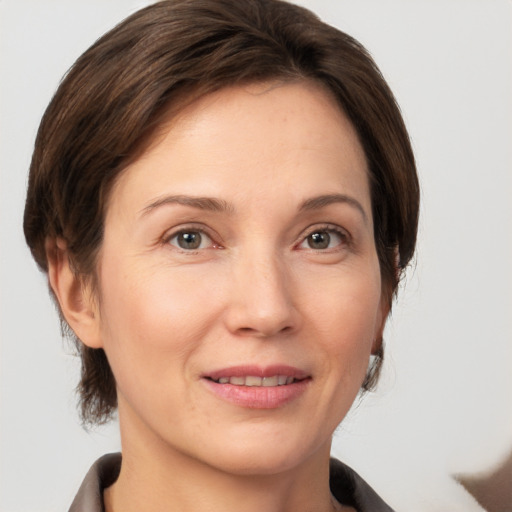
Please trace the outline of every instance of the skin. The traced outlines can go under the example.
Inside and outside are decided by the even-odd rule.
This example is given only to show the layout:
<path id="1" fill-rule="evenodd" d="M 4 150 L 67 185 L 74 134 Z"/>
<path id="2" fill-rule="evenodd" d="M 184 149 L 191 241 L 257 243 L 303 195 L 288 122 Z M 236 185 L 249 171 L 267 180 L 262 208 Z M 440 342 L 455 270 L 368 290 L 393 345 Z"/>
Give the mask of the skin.
<path id="1" fill-rule="evenodd" d="M 161 129 L 151 147 L 122 173 L 109 198 L 103 243 L 98 259 L 98 293 L 79 283 L 68 266 L 65 243 L 59 240 L 50 262 L 50 281 L 68 322 L 85 345 L 105 348 L 118 388 L 123 464 L 119 480 L 105 492 L 106 511 L 188 511 L 233 510 L 277 512 L 345 509 L 332 498 L 328 486 L 328 465 L 332 433 L 349 409 L 363 381 L 371 352 L 377 349 L 387 314 L 374 240 L 367 167 L 363 150 L 352 126 L 328 93 L 315 83 L 263 84 L 225 89 L 196 101 Z M 278 363 L 296 367 L 309 376 L 304 391 L 291 401 L 272 409 L 246 407 L 225 400 L 212 392 L 203 377 L 216 369 L 249 364 L 264 367 Z M 183 234 L 202 239 L 197 249 L 183 248 Z M 218 209 L 211 210 L 211 203 L 194 201 L 189 198 L 213 198 Z"/>

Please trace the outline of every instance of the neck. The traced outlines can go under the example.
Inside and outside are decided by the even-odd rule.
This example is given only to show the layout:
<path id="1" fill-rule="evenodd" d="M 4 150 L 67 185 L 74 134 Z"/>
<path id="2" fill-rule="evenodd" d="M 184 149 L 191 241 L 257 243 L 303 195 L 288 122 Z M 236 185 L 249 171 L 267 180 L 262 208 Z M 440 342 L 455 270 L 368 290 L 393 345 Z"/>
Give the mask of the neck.
<path id="1" fill-rule="evenodd" d="M 304 512 L 313 510 L 327 512 L 337 510 L 336 504 L 330 493 L 329 488 L 311 487 L 311 480 L 302 477 L 297 470 L 284 475 L 246 476 L 230 475 L 208 467 L 197 467 L 201 464 L 179 465 L 175 468 L 167 466 L 155 472 L 155 467 L 150 464 L 147 471 L 141 461 L 123 457 L 122 469 L 118 481 L 105 492 L 105 504 L 107 512 L 131 511 L 162 512 L 168 510 L 179 512 L 203 512 L 215 510 L 226 512 L 239 512 L 241 508 L 246 512 Z M 328 474 L 324 481 L 328 483 Z"/>
<path id="2" fill-rule="evenodd" d="M 329 464 L 330 444 L 322 447 L 305 460 L 289 468 L 264 474 L 248 471 L 243 474 L 228 471 L 211 465 L 181 452 L 165 443 L 159 438 L 150 439 L 132 435 L 121 427 L 123 454 L 121 471 L 117 482 L 104 491 L 105 512 L 133 512 L 143 510 L 147 512 L 163 512 L 169 510 L 176 512 L 204 512 L 214 510 L 226 512 L 238 512 L 241 508 L 246 512 L 293 512 L 346 510 L 332 498 L 329 487 Z M 144 443 L 136 442 L 144 438 Z"/>

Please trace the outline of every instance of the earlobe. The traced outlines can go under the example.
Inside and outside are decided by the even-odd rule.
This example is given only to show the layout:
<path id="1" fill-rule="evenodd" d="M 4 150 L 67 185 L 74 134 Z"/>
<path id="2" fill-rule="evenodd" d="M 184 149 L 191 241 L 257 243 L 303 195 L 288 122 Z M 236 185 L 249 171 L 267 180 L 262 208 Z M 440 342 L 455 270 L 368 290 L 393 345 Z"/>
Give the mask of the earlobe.
<path id="1" fill-rule="evenodd" d="M 371 349 L 371 354 L 376 355 L 380 353 L 382 349 L 383 339 L 383 333 L 385 328 L 386 322 L 390 312 L 390 305 L 388 301 L 385 297 L 382 297 L 377 320 L 376 325 L 376 330 L 374 338 Z"/>
<path id="2" fill-rule="evenodd" d="M 63 316 L 75 334 L 83 343 L 91 348 L 102 348 L 99 324 L 99 314 L 90 285 L 85 284 L 80 276 L 72 269 L 66 242 L 60 238 L 49 238 L 46 242 L 46 251 L 48 263 L 48 275 L 49 283 L 57 300 Z"/>
<path id="3" fill-rule="evenodd" d="M 376 337 L 373 342 L 371 350 L 371 354 L 375 356 L 376 355 L 377 355 L 381 352 L 383 341 L 383 337 L 381 334 L 380 336 L 376 336 Z"/>

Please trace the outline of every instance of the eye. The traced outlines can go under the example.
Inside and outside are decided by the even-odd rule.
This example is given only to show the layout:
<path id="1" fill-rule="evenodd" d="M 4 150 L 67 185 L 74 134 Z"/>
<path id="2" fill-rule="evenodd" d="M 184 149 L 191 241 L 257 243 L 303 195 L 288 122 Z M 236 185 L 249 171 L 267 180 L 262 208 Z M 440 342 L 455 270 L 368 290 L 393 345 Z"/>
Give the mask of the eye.
<path id="1" fill-rule="evenodd" d="M 212 241 L 210 237 L 203 232 L 196 230 L 184 230 L 186 231 L 181 231 L 175 234 L 168 239 L 168 243 L 182 250 L 197 250 L 212 246 Z"/>
<path id="2" fill-rule="evenodd" d="M 316 250 L 323 250 L 336 248 L 347 243 L 347 235 L 341 231 L 331 228 L 327 228 L 323 229 L 318 229 L 310 233 L 298 247 Z"/>

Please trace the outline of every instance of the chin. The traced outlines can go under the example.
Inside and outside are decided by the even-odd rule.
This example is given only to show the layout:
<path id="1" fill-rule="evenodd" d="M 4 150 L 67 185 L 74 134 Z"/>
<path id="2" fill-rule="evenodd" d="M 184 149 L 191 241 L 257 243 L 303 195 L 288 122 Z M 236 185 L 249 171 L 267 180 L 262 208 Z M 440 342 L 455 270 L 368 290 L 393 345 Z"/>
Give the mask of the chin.
<path id="1" fill-rule="evenodd" d="M 295 441 L 290 439 L 289 442 L 264 442 L 262 437 L 255 437 L 253 441 L 245 441 L 224 443 L 212 456 L 212 465 L 226 473 L 251 476 L 262 475 L 274 475 L 293 470 L 316 455 L 329 459 L 331 439 L 326 442 L 308 446 L 299 439 Z"/>
<path id="2" fill-rule="evenodd" d="M 244 476 L 267 476 L 281 474 L 291 470 L 300 465 L 301 457 L 297 453 L 284 456 L 275 457 L 270 454 L 266 454 L 253 457 L 249 454 L 235 458 L 231 456 L 221 460 L 216 461 L 216 467 L 226 473 Z"/>

